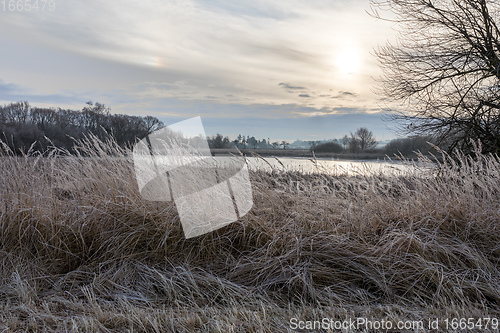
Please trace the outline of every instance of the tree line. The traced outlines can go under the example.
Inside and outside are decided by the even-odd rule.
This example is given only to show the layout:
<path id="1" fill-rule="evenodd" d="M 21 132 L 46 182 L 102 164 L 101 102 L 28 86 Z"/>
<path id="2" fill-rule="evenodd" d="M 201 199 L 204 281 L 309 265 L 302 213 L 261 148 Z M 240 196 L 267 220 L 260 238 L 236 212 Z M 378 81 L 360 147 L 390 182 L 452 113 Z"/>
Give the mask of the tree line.
<path id="1" fill-rule="evenodd" d="M 393 139 L 381 148 L 377 148 L 378 141 L 372 132 L 363 126 L 354 132 L 339 139 L 334 139 L 328 142 L 320 141 L 307 141 L 310 151 L 316 153 L 335 153 L 339 154 L 348 153 L 358 153 L 379 154 L 392 156 L 395 155 L 413 156 L 416 152 L 426 153 L 430 151 L 435 140 L 430 136 L 412 136 L 403 138 Z M 236 139 L 230 140 L 228 136 L 224 136 L 220 134 L 208 137 L 209 147 L 222 149 L 224 148 L 255 149 L 285 149 L 290 146 L 290 143 L 284 140 L 271 142 L 271 139 L 257 139 L 253 136 L 238 135 Z"/>
<path id="2" fill-rule="evenodd" d="M 285 140 L 272 142 L 269 138 L 267 139 L 257 139 L 253 136 L 247 136 L 239 134 L 237 138 L 231 141 L 228 136 L 224 136 L 221 134 L 217 134 L 214 136 L 208 137 L 208 140 L 210 148 L 237 148 L 242 149 L 250 148 L 255 149 L 259 148 L 264 149 L 276 149 L 281 148 L 285 149 L 291 144 Z"/>
<path id="3" fill-rule="evenodd" d="M 75 141 L 83 138 L 87 135 L 91 134 L 103 140 L 112 136 L 121 147 L 133 144 L 138 138 L 142 138 L 163 127 L 163 123 L 155 117 L 149 116 L 144 117 L 110 113 L 110 108 L 100 103 L 87 102 L 85 107 L 80 110 L 74 110 L 58 108 L 51 108 L 33 107 L 26 101 L 8 104 L 0 107 L 0 138 L 13 151 L 17 153 L 26 153 L 30 148 L 39 151 L 44 151 L 50 146 L 67 149 L 72 152 Z"/>
<path id="4" fill-rule="evenodd" d="M 164 126 L 162 122 L 156 118 L 151 116 L 142 117 L 110 113 L 111 109 L 100 103 L 87 102 L 85 107 L 80 110 L 35 107 L 24 101 L 0 106 L 0 139 L 13 151 L 17 153 L 26 153 L 30 148 L 42 152 L 50 146 L 66 149 L 71 152 L 76 141 L 81 139 L 90 134 L 94 135 L 103 141 L 112 136 L 119 146 L 129 146 L 148 135 Z M 421 136 L 392 140 L 382 149 L 376 149 L 377 141 L 372 132 L 363 127 L 339 139 L 334 139 L 330 142 L 308 141 L 309 149 L 316 153 L 377 153 L 409 155 L 416 151 L 427 152 L 431 146 L 426 142 L 433 140 L 429 137 Z M 258 139 L 253 136 L 238 135 L 236 139 L 230 140 L 228 136 L 219 134 L 207 137 L 210 148 L 269 149 L 289 149 L 290 143 L 284 140 L 271 142 L 271 139 Z"/>

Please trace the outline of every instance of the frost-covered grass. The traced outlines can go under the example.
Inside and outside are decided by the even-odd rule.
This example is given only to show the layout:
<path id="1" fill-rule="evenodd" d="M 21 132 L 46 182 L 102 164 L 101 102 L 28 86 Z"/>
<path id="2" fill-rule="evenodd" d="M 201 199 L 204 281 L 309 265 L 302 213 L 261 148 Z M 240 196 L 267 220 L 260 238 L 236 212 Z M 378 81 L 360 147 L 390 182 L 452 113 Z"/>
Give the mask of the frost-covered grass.
<path id="1" fill-rule="evenodd" d="M 379 320 L 425 320 L 435 318 L 500 317 L 500 162 L 495 157 L 478 155 L 474 159 L 459 155 L 454 159 L 447 157 L 424 176 L 410 168 L 403 175 L 368 174 L 351 177 L 335 174 L 286 172 L 276 168 L 271 172 L 251 171 L 255 207 L 239 221 L 212 233 L 185 240 L 174 204 L 144 201 L 138 192 L 129 151 L 107 142 L 90 139 L 80 144 L 81 156 L 69 156 L 63 151 L 53 150 L 43 155 L 14 156 L 5 151 L 0 161 L 0 330 L 41 331 L 181 332 L 204 331 L 280 332 L 289 330 L 291 317 L 305 320 L 371 318 Z"/>

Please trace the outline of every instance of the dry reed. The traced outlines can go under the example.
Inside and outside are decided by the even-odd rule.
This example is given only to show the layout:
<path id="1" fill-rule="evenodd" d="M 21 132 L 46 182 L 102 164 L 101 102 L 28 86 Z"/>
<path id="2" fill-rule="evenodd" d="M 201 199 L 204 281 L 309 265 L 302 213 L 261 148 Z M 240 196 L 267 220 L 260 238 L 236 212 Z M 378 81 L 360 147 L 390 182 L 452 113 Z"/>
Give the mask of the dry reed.
<path id="1" fill-rule="evenodd" d="M 0 164 L 0 331 L 90 332 L 166 332 L 218 331 L 225 332 L 276 332 L 290 330 L 290 319 L 315 320 L 326 318 L 341 320 L 358 317 L 392 320 L 423 320 L 434 318 L 500 317 L 500 162 L 496 157 L 478 155 L 473 158 L 457 154 L 455 159 L 444 154 L 436 168 L 418 172 L 413 169 L 397 176 L 369 173 L 352 177 L 324 172 L 312 174 L 279 170 L 251 172 L 255 207 L 238 222 L 206 235 L 185 240 L 173 203 L 144 201 L 138 193 L 129 150 L 118 147 L 113 141 L 101 142 L 92 137 L 80 142 L 77 156 L 54 148 L 43 154 L 31 153 L 17 157 L 5 147 Z M 421 162 L 431 162 L 421 155 Z"/>

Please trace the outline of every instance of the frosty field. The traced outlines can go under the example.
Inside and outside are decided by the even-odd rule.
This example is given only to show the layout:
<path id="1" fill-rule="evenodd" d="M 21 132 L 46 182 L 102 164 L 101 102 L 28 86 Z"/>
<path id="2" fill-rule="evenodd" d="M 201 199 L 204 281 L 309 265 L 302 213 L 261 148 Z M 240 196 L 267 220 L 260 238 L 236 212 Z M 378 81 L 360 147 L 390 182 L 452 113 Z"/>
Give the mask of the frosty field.
<path id="1" fill-rule="evenodd" d="M 478 155 L 476 160 L 465 156 L 447 157 L 423 178 L 410 168 L 396 176 L 376 172 L 352 175 L 284 171 L 278 167 L 250 172 L 255 207 L 237 222 L 209 234 L 185 240 L 173 203 L 144 201 L 138 192 L 132 165 L 125 157 L 131 153 L 111 143 L 88 140 L 80 144 L 80 156 L 69 156 L 63 151 L 53 150 L 42 156 L 33 154 L 17 158 L 5 150 L 0 161 L 0 329 L 6 331 L 90 332 L 193 332 L 279 332 L 292 330 L 292 319 L 311 321 L 325 318 L 340 320 L 362 317 L 393 321 L 404 320 L 428 322 L 429 318 L 466 318 L 500 318 L 500 161 L 495 157 Z M 494 332 L 494 327 L 484 328 L 469 331 Z"/>

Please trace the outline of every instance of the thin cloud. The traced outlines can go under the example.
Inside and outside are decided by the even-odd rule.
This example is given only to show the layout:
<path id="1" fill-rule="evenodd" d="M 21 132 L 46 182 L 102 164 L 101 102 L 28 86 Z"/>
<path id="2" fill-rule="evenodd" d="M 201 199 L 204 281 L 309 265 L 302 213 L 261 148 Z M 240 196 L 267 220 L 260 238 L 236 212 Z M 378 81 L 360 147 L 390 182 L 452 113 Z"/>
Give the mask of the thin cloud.
<path id="1" fill-rule="evenodd" d="M 339 91 L 339 93 L 335 95 L 333 95 L 329 96 L 333 99 L 341 99 L 354 98 L 358 97 L 358 94 L 353 92 L 347 91 Z"/>
<path id="2" fill-rule="evenodd" d="M 0 79 L 0 95 L 2 96 L 6 96 L 14 94 L 14 95 L 21 91 L 26 90 L 21 87 L 21 86 L 11 83 L 7 83 Z"/>
<path id="3" fill-rule="evenodd" d="M 333 115 L 344 115 L 367 114 L 381 114 L 382 110 L 378 110 L 378 112 L 369 112 L 368 108 L 360 107 L 335 107 L 327 108 L 327 107 L 319 109 L 313 108 L 299 107 L 291 113 L 305 117 L 313 117 Z"/>
<path id="4" fill-rule="evenodd" d="M 279 84 L 279 85 L 288 90 L 305 90 L 308 89 L 302 86 L 294 86 L 287 83 L 282 83 L 284 82 L 280 83 Z"/>

